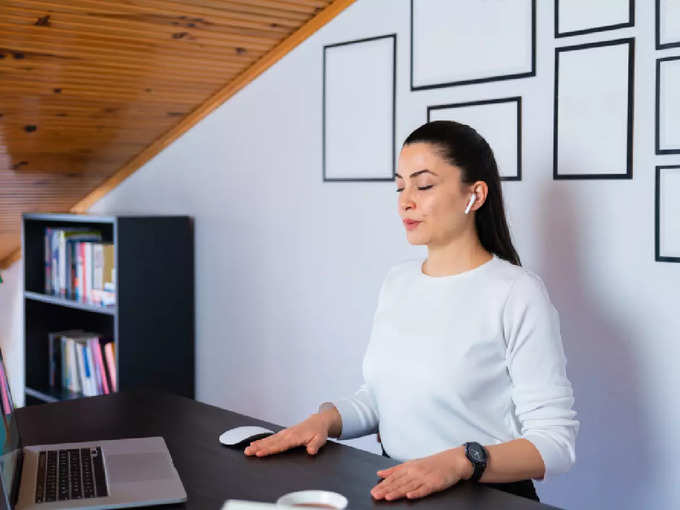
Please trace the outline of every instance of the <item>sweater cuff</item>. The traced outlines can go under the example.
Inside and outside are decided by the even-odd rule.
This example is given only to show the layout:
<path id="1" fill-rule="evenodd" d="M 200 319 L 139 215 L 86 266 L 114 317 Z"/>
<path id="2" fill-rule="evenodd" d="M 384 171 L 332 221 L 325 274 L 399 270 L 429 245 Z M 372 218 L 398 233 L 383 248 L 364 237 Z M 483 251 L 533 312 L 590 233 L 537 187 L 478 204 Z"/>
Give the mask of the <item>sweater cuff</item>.
<path id="1" fill-rule="evenodd" d="M 341 432 L 337 439 L 342 440 L 356 438 L 370 433 L 370 424 L 366 420 L 362 419 L 362 414 L 357 407 L 358 403 L 351 399 L 340 399 L 335 401 L 325 402 L 319 406 L 319 411 L 334 405 L 341 417 Z"/>
<path id="2" fill-rule="evenodd" d="M 535 446 L 542 458 L 545 468 L 543 479 L 534 478 L 534 482 L 544 483 L 559 474 L 567 472 L 575 462 L 573 452 L 567 453 L 558 446 L 552 438 L 548 438 L 534 431 L 524 434 L 523 438 L 529 441 Z"/>

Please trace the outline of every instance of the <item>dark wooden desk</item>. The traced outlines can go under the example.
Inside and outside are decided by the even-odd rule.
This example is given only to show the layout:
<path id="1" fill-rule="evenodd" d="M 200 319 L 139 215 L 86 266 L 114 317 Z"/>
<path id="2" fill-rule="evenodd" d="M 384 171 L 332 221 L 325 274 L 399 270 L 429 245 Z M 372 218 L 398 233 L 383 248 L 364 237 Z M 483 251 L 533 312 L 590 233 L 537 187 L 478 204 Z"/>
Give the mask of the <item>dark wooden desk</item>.
<path id="1" fill-rule="evenodd" d="M 276 455 L 259 458 L 244 455 L 242 448 L 236 449 L 223 446 L 218 441 L 219 435 L 227 429 L 242 425 L 261 425 L 277 431 L 284 427 L 170 394 L 141 390 L 21 408 L 15 412 L 25 445 L 163 435 L 188 495 L 188 503 L 158 507 L 210 510 L 219 510 L 227 498 L 274 502 L 284 493 L 306 489 L 324 489 L 341 493 L 349 499 L 348 510 L 387 508 L 401 509 L 416 506 L 421 509 L 501 509 L 505 510 L 555 508 L 497 490 L 464 481 L 446 490 L 417 500 L 374 501 L 369 491 L 378 481 L 377 470 L 398 464 L 395 460 L 330 441 L 313 457 L 301 447 Z"/>

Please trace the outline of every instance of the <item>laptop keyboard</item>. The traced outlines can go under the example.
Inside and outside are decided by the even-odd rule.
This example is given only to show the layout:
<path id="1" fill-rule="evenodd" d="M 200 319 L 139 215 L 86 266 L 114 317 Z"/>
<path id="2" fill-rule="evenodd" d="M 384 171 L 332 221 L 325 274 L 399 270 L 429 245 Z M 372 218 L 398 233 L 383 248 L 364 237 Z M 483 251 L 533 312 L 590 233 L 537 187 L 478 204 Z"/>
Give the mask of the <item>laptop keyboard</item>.
<path id="1" fill-rule="evenodd" d="M 52 450 L 40 451 L 39 456 L 35 502 L 37 503 L 87 498 L 104 497 L 108 495 L 101 447 L 88 448 Z"/>

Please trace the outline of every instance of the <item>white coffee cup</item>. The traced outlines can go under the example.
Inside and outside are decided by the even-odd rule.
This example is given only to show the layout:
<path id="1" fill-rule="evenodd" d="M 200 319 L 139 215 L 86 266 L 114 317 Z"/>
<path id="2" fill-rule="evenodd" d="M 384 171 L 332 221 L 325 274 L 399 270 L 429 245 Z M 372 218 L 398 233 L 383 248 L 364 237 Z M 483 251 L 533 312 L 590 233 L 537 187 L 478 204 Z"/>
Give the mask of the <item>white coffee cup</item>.
<path id="1" fill-rule="evenodd" d="M 280 497 L 277 501 L 277 505 L 296 506 L 300 507 L 321 508 L 331 508 L 337 510 L 345 510 L 347 506 L 348 502 L 347 498 L 340 494 L 334 492 L 322 490 L 303 490 L 286 494 Z"/>

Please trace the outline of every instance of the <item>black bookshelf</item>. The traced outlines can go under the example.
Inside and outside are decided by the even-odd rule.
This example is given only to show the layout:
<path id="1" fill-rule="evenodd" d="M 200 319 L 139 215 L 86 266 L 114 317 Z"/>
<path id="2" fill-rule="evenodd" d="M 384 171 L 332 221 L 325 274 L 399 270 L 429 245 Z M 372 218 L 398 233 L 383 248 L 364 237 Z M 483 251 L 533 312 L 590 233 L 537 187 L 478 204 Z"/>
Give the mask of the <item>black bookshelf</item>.
<path id="1" fill-rule="evenodd" d="M 118 391 L 146 387 L 158 388 L 191 398 L 195 396 L 194 239 L 192 218 L 185 216 L 102 216 L 75 214 L 24 213 L 22 220 L 22 245 L 24 261 L 24 292 L 25 397 L 27 405 L 79 398 L 83 395 L 49 386 L 48 347 L 48 333 L 75 328 L 98 332 L 115 342 Z M 46 227 L 85 227 L 100 231 L 103 241 L 114 243 L 116 305 L 99 306 L 45 293 L 45 255 L 44 236 Z"/>

